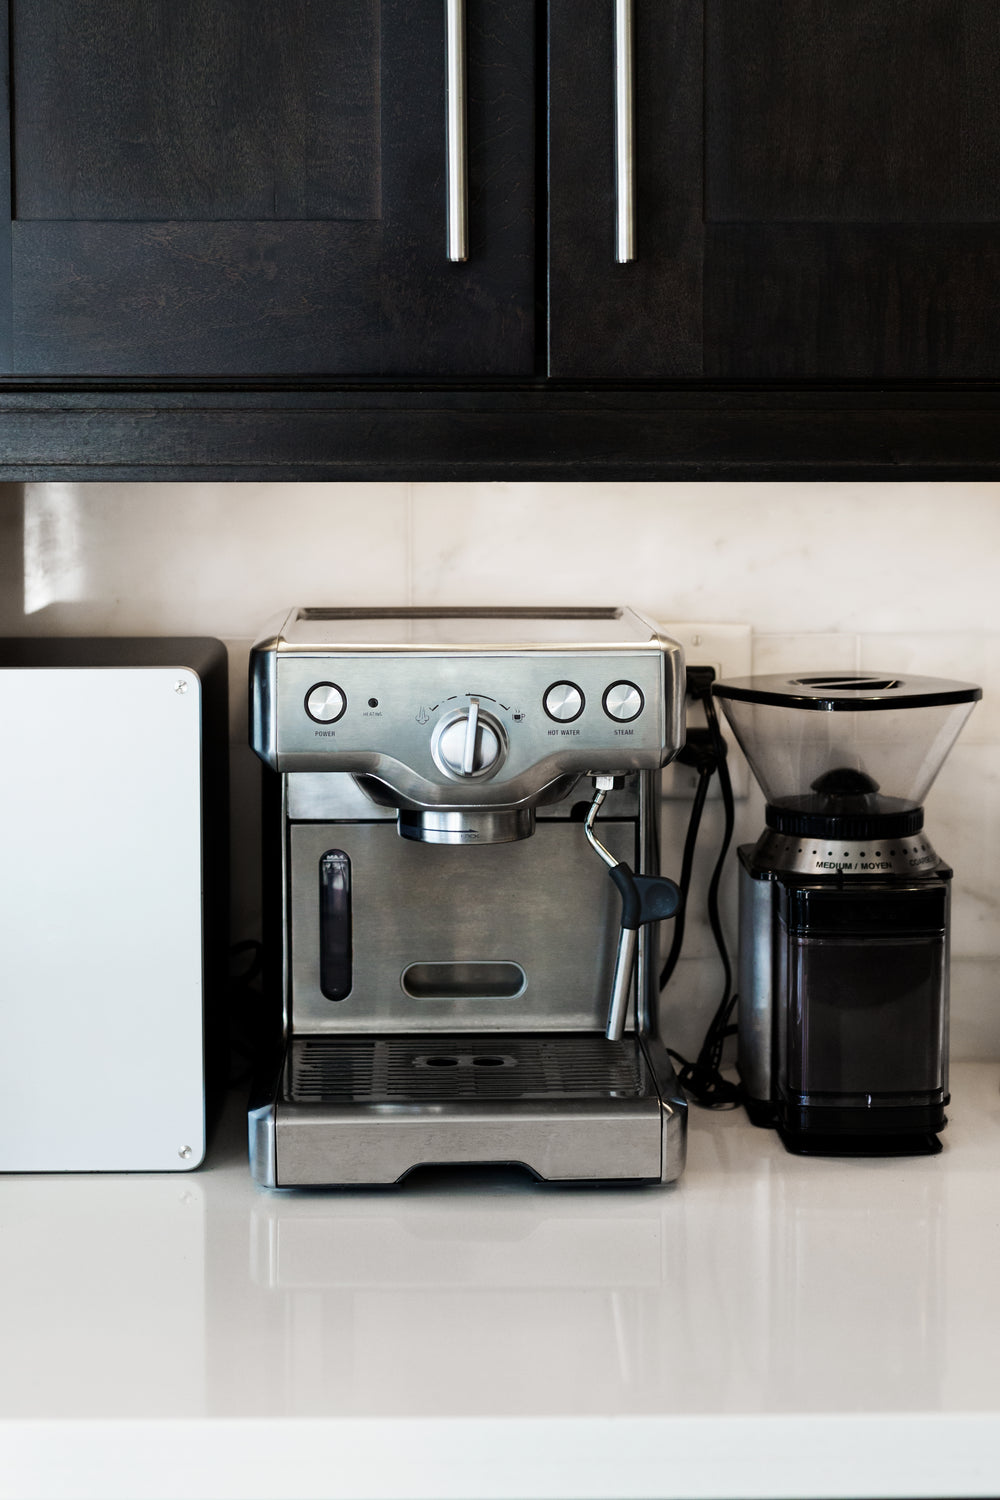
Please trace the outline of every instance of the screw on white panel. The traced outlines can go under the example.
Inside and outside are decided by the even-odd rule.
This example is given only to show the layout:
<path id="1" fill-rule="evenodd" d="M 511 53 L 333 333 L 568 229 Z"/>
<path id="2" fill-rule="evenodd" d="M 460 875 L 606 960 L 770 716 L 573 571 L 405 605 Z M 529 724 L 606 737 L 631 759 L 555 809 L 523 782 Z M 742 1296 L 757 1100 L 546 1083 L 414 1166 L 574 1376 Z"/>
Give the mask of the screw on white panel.
<path id="1" fill-rule="evenodd" d="M 184 694 L 188 689 L 189 683 L 184 680 L 178 680 L 174 685 L 174 691 L 178 694 Z"/>
<path id="2" fill-rule="evenodd" d="M 189 1145 L 185 1145 L 178 1150 L 178 1155 L 181 1159 L 186 1160 L 190 1158 L 192 1154 L 192 1149 Z"/>

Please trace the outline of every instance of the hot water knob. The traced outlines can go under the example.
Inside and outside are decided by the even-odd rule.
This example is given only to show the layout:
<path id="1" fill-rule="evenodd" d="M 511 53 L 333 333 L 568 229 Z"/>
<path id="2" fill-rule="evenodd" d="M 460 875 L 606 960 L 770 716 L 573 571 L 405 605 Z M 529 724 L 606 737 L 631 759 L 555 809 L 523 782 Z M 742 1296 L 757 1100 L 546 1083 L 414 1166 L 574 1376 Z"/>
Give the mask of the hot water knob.
<path id="1" fill-rule="evenodd" d="M 585 697 L 583 692 L 575 683 L 564 680 L 552 684 L 545 692 L 543 698 L 543 708 L 548 717 L 559 723 L 571 723 L 580 717 L 585 707 Z"/>
<path id="2" fill-rule="evenodd" d="M 470 778 L 486 776 L 498 768 L 505 755 L 505 737 L 502 727 L 494 717 L 480 708 L 478 699 L 472 697 L 469 707 L 450 714 L 439 723 L 432 738 L 432 753 L 439 768 L 452 777 Z"/>

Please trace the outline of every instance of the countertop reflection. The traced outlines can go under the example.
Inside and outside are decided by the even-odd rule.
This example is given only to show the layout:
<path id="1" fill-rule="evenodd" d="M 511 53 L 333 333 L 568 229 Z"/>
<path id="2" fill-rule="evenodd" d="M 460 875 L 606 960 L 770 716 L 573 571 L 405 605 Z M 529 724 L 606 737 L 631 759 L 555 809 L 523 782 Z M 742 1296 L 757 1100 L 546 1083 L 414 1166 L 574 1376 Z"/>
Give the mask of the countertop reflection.
<path id="1" fill-rule="evenodd" d="M 201 1172 L 179 1175 L 4 1177 L 0 1197 L 0 1278 L 4 1358 L 0 1363 L 0 1437 L 17 1438 L 1 1495 L 98 1493 L 54 1478 L 43 1458 L 45 1430 L 86 1432 L 98 1465 L 98 1436 L 124 1422 L 175 1423 L 219 1442 L 191 1494 L 257 1494 L 236 1472 L 211 1479 L 226 1440 L 249 1452 L 242 1424 L 310 1424 L 311 1440 L 346 1441 L 357 1420 L 371 1424 L 366 1481 L 284 1470 L 290 1494 L 393 1493 L 399 1479 L 378 1479 L 379 1446 L 419 1422 L 555 1423 L 614 1417 L 625 1429 L 695 1419 L 707 1447 L 752 1417 L 780 1450 L 805 1419 L 930 1422 L 945 1473 L 947 1421 L 977 1425 L 996 1465 L 962 1472 L 962 1488 L 913 1488 L 905 1466 L 860 1494 L 1000 1494 L 1000 1066 L 977 1063 L 954 1068 L 951 1119 L 941 1157 L 854 1161 L 796 1159 L 739 1113 L 692 1112 L 687 1171 L 672 1188 L 547 1188 L 509 1171 L 423 1171 L 398 1189 L 268 1192 L 248 1177 L 241 1101 L 232 1100 Z M 723 1492 L 703 1463 L 706 1488 L 669 1477 L 678 1455 L 662 1453 L 660 1493 L 786 1493 L 835 1494 L 819 1466 L 814 1487 L 783 1490 L 772 1473 L 768 1490 L 744 1443 L 745 1477 Z M 565 1469 L 517 1493 L 592 1493 Z M 121 1494 L 160 1494 L 148 1474 L 139 1485 L 117 1445 Z M 483 1455 L 481 1494 L 514 1493 L 493 1464 Z M 259 1468 L 261 1494 L 285 1492 Z M 617 1493 L 643 1492 L 620 1470 Z"/>

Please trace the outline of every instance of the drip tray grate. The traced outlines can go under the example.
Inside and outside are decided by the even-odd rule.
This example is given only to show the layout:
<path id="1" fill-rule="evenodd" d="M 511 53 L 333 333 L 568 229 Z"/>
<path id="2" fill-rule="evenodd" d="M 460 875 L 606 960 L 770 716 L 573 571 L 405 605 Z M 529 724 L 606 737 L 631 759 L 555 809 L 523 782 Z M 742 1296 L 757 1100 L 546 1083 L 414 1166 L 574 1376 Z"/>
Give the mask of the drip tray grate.
<path id="1" fill-rule="evenodd" d="M 566 1098 L 644 1097 L 654 1088 L 635 1038 L 613 1043 L 598 1035 L 493 1036 L 459 1037 L 424 1035 L 417 1038 L 355 1038 L 300 1037 L 293 1040 L 288 1065 L 288 1097 L 297 1103 L 416 1103 L 431 1101 Z"/>

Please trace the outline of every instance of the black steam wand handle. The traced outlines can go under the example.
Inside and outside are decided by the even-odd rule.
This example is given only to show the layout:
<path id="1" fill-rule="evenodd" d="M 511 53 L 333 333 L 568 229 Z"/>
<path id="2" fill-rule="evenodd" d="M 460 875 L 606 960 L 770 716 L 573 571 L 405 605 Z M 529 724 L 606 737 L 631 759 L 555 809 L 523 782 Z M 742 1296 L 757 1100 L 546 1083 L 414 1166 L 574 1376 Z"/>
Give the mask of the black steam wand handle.
<path id="1" fill-rule="evenodd" d="M 622 918 L 606 1033 L 609 1040 L 620 1040 L 623 1035 L 640 926 L 673 917 L 680 908 L 682 898 L 679 887 L 669 878 L 637 875 L 624 863 L 618 863 L 608 871 L 622 898 Z"/>
<path id="2" fill-rule="evenodd" d="M 627 864 L 616 860 L 594 834 L 593 825 L 599 810 L 613 784 L 613 777 L 595 777 L 596 792 L 585 822 L 585 830 L 588 840 L 607 865 L 609 874 L 621 897 L 622 905 L 621 924 L 605 1035 L 609 1040 L 620 1041 L 623 1035 L 638 942 L 638 930 L 643 925 L 673 917 L 682 905 L 682 894 L 678 886 L 666 877 L 636 875 Z"/>

